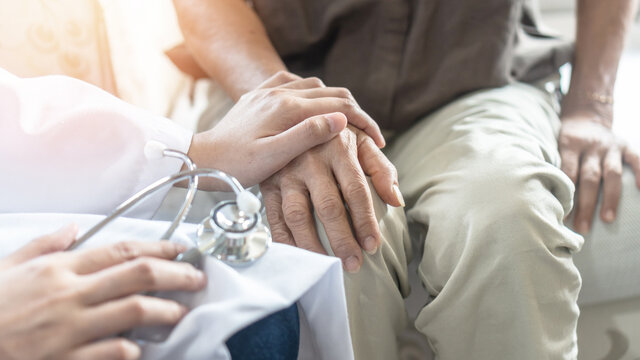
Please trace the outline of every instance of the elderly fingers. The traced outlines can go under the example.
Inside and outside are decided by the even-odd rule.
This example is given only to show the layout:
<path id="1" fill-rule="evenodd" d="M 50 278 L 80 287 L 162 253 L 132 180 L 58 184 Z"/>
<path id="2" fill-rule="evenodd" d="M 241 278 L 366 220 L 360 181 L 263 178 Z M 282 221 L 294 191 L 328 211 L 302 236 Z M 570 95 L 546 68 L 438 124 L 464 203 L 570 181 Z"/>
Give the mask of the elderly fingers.
<path id="1" fill-rule="evenodd" d="M 265 206 L 267 218 L 269 225 L 273 241 L 293 246 L 296 245 L 284 219 L 282 194 L 278 185 L 271 184 L 278 179 L 272 177 L 264 183 L 260 185 L 260 188 Z"/>
<path id="2" fill-rule="evenodd" d="M 605 156 L 603 162 L 603 171 L 602 175 L 603 181 L 603 199 L 600 214 L 601 219 L 606 222 L 610 223 L 615 220 L 622 189 L 622 155 L 619 147 L 612 147 Z"/>
<path id="3" fill-rule="evenodd" d="M 575 226 L 577 231 L 583 234 L 589 233 L 591 226 L 597 202 L 602 173 L 600 156 L 596 153 L 590 153 L 585 155 L 581 165 L 578 189 L 578 195 L 577 210 L 575 218 Z"/>
<path id="4" fill-rule="evenodd" d="M 295 185 L 284 185 L 282 189 L 282 202 L 283 200 L 282 210 L 287 227 L 293 237 L 296 246 L 300 248 L 322 254 L 326 254 L 326 252 L 321 244 L 316 231 L 314 219 L 308 191 L 302 183 Z"/>
<path id="5" fill-rule="evenodd" d="M 624 159 L 625 163 L 629 164 L 633 170 L 635 177 L 637 186 L 640 190 L 640 154 L 634 149 L 628 146 L 624 149 Z"/>
<path id="6" fill-rule="evenodd" d="M 363 170 L 366 175 L 370 176 L 377 194 L 388 204 L 396 207 L 405 206 L 405 202 L 398 186 L 398 177 L 395 167 L 380 150 L 376 147 L 371 138 L 359 132 L 358 137 L 358 158 Z"/>

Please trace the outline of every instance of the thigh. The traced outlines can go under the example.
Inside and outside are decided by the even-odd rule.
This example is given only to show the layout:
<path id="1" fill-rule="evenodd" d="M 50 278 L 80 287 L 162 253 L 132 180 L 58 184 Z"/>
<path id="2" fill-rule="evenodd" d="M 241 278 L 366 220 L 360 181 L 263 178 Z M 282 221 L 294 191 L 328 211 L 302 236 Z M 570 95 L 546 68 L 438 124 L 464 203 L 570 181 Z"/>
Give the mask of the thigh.
<path id="1" fill-rule="evenodd" d="M 510 162 L 518 161 L 515 156 L 525 153 L 527 157 L 532 157 L 558 167 L 560 163 L 556 139 L 560 126 L 560 121 L 556 112 L 557 103 L 552 95 L 526 84 L 513 84 L 501 88 L 477 91 L 460 98 L 421 120 L 409 130 L 393 139 L 387 154 L 398 170 L 402 191 L 409 203 L 414 203 L 417 199 L 436 177 L 444 172 L 478 166 L 485 167 L 493 165 L 490 161 L 504 157 Z"/>
<path id="2" fill-rule="evenodd" d="M 389 156 L 398 169 L 400 186 L 408 205 L 408 220 L 429 235 L 415 238 L 423 255 L 420 269 L 421 277 L 434 297 L 451 275 L 465 249 L 472 247 L 480 249 L 489 257 L 491 251 L 507 254 L 521 251 L 537 245 L 533 236 L 499 236 L 499 233 L 522 231 L 528 220 L 535 218 L 537 222 L 548 224 L 541 240 L 548 249 L 567 249 L 578 251 L 583 241 L 561 224 L 571 209 L 574 189 L 568 177 L 558 168 L 560 161 L 556 140 L 560 124 L 551 95 L 526 84 L 513 84 L 502 88 L 478 91 L 461 98 L 427 117 L 392 143 Z M 491 229 L 496 233 L 490 236 L 475 236 Z M 482 241 L 496 241 L 486 245 Z"/>

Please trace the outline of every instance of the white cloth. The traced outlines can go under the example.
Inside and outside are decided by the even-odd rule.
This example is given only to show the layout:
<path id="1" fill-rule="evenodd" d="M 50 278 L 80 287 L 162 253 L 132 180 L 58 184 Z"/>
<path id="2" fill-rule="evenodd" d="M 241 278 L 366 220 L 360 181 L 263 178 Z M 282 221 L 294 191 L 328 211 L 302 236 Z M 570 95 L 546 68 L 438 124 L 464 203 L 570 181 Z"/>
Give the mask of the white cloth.
<path id="1" fill-rule="evenodd" d="M 338 259 L 309 252 L 285 245 L 274 244 L 264 257 L 251 266 L 242 268 L 232 268 L 213 258 L 207 256 L 204 265 L 208 278 L 208 285 L 206 289 L 197 293 L 179 293 L 176 298 L 193 308 L 176 327 L 165 343 L 145 345 L 142 359 L 187 359 L 196 360 L 225 359 L 229 357 L 224 342 L 237 331 L 270 314 L 285 308 L 298 301 L 309 327 L 302 330 L 300 357 L 304 359 L 353 359 L 342 276 L 342 268 Z M 3 257 L 38 236 L 55 231 L 63 224 L 74 222 L 78 224 L 82 232 L 103 218 L 95 215 L 53 214 L 0 214 L 0 257 Z M 91 247 L 133 238 L 145 241 L 154 241 L 168 228 L 168 222 L 121 218 L 90 239 L 84 246 Z M 184 223 L 175 234 L 174 241 L 195 241 L 196 225 Z"/>
<path id="2" fill-rule="evenodd" d="M 148 140 L 160 141 L 170 148 L 187 152 L 191 142 L 192 133 L 163 118 L 134 107 L 90 84 L 64 76 L 49 76 L 21 80 L 0 68 L 0 200 L 0 212 L 63 212 L 105 214 L 131 195 L 156 180 L 179 170 L 182 162 L 174 159 L 147 160 L 144 155 L 144 147 Z M 164 193 L 159 194 L 128 214 L 138 217 L 151 217 L 163 199 Z"/>
<path id="3" fill-rule="evenodd" d="M 51 232 L 68 222 L 77 222 L 83 232 L 100 220 L 101 216 L 64 214 L 59 213 L 106 214 L 137 191 L 156 180 L 180 170 L 180 162 L 172 159 L 146 160 L 143 147 L 150 140 L 160 141 L 170 148 L 188 152 L 192 134 L 166 119 L 152 115 L 134 107 L 89 84 L 63 76 L 20 79 L 0 69 L 0 256 L 4 256 L 37 236 Z M 239 269 L 232 268 L 212 258 L 207 258 L 204 267 L 210 280 L 207 288 L 197 294 L 175 294 L 193 309 L 178 325 L 165 343 L 144 346 L 144 359 L 224 359 L 229 357 L 223 342 L 240 329 L 272 313 L 287 307 L 298 301 L 308 325 L 302 329 L 301 359 L 352 359 L 352 351 L 340 261 L 336 259 L 277 244 L 253 266 Z M 85 245 L 92 246 L 127 239 L 157 240 L 167 228 L 168 223 L 123 218 L 104 229 Z M 133 211 L 136 217 L 151 217 L 164 197 L 160 194 Z M 196 226 L 184 224 L 176 233 L 174 241 L 193 241 Z"/>

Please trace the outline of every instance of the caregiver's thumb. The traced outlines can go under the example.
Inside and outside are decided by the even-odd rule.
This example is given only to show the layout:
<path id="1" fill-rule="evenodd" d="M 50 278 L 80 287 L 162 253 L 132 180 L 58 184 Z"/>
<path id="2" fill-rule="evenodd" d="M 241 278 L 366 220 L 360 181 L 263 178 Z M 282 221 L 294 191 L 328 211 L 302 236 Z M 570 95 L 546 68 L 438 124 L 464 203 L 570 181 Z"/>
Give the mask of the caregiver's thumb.
<path id="1" fill-rule="evenodd" d="M 342 112 L 332 113 L 314 116 L 306 119 L 280 134 L 275 136 L 280 144 L 294 157 L 320 144 L 322 144 L 330 140 L 342 131 L 347 126 L 347 118 Z"/>

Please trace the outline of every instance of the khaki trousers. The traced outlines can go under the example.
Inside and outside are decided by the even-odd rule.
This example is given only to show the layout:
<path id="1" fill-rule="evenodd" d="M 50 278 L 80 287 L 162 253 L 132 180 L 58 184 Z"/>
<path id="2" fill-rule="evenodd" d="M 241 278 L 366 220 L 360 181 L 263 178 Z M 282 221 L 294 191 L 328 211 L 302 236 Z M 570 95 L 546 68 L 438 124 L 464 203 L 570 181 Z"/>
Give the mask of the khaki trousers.
<path id="1" fill-rule="evenodd" d="M 392 140 L 387 154 L 398 169 L 401 190 L 407 202 L 406 219 L 402 209 L 387 208 L 378 200 L 376 209 L 384 240 L 380 251 L 373 256 L 365 255 L 364 267 L 356 274 L 346 274 L 345 287 L 356 359 L 396 359 L 398 355 L 397 336 L 408 323 L 403 298 L 409 293 L 407 264 L 414 252 L 421 257 L 418 273 L 430 297 L 418 316 L 414 326 L 427 337 L 437 359 L 519 359 L 575 359 L 577 355 L 576 329 L 579 312 L 576 302 L 582 281 L 571 257 L 583 244 L 583 238 L 565 227 L 563 220 L 572 208 L 574 186 L 558 167 L 560 161 L 556 140 L 560 124 L 551 95 L 529 85 L 514 84 L 502 88 L 479 91 L 460 98 L 423 119 L 408 131 Z"/>

